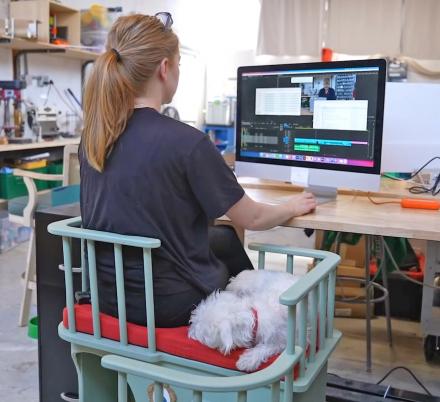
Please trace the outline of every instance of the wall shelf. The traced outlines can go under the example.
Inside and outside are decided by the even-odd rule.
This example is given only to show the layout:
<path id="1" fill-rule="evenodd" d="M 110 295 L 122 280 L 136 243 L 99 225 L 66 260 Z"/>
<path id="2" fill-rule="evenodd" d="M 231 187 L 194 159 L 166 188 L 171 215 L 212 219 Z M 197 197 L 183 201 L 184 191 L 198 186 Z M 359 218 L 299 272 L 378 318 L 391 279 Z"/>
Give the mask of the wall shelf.
<path id="1" fill-rule="evenodd" d="M 73 59 L 84 60 L 82 61 L 91 60 L 95 60 L 100 54 L 98 53 L 73 47 L 57 45 L 41 42 L 17 38 L 12 39 L 4 36 L 0 36 L 0 49 L 9 49 L 17 51 L 28 50 L 41 50 L 50 52 L 54 50 L 59 51 L 65 51 L 58 53 L 53 53 L 58 57 L 63 57 Z"/>
<path id="2" fill-rule="evenodd" d="M 55 1 L 50 0 L 52 1 L 49 1 L 50 11 L 56 13 L 78 13 L 81 11 L 80 10 L 63 4 Z"/>

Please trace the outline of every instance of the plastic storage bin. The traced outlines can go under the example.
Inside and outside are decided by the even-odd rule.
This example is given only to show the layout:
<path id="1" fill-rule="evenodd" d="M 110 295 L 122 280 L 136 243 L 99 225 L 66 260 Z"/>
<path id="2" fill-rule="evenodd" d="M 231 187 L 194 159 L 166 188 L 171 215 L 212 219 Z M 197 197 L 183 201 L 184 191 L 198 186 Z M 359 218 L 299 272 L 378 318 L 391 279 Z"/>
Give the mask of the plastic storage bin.
<path id="1" fill-rule="evenodd" d="M 7 199 L 23 196 L 27 195 L 27 190 L 23 178 L 12 174 L 12 169 L 4 168 L 0 170 L 0 198 Z M 48 188 L 48 182 L 45 180 L 35 180 L 36 186 L 38 191 L 44 190 Z M 40 167 L 42 168 L 31 169 L 32 171 L 42 173 L 47 173 L 47 167 Z"/>
<path id="2" fill-rule="evenodd" d="M 52 163 L 47 166 L 47 173 L 52 174 L 62 174 L 63 172 L 63 163 L 62 161 L 60 162 L 56 162 Z M 54 188 L 62 186 L 62 181 L 49 181 L 47 182 L 48 188 Z"/>
<path id="3" fill-rule="evenodd" d="M 92 4 L 90 8 L 85 10 L 81 10 L 81 45 L 88 46 L 95 48 L 96 51 L 103 51 L 105 46 L 108 32 L 113 22 L 122 14 L 122 7 L 108 8 L 99 4 Z"/>

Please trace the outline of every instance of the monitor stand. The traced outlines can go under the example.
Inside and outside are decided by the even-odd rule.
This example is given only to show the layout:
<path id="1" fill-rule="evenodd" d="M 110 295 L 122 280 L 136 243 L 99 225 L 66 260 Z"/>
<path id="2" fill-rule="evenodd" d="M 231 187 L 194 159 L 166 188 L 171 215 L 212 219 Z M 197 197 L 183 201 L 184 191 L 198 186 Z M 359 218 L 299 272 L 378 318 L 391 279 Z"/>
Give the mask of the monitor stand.
<path id="1" fill-rule="evenodd" d="M 322 186 L 314 185 L 310 185 L 304 189 L 307 191 L 313 194 L 316 198 L 317 203 L 318 205 L 326 203 L 333 201 L 335 201 L 337 196 L 337 188 L 333 187 Z"/>

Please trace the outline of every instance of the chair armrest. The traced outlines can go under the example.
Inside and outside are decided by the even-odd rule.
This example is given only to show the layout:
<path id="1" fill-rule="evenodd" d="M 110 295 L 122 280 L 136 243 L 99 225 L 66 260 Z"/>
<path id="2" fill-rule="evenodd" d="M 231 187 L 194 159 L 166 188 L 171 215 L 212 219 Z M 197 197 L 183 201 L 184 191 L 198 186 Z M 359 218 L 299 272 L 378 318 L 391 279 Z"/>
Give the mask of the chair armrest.
<path id="1" fill-rule="evenodd" d="M 295 347 L 295 354 L 288 354 L 284 352 L 269 366 L 260 371 L 248 374 L 245 373 L 226 377 L 199 375 L 173 369 L 124 357 L 113 355 L 104 356 L 101 360 L 101 365 L 106 368 L 114 370 L 122 373 L 143 377 L 156 382 L 168 384 L 196 391 L 207 392 L 237 392 L 252 389 L 279 382 L 282 377 L 288 374 L 293 375 L 293 368 L 300 358 L 303 352 L 300 347 Z"/>
<path id="2" fill-rule="evenodd" d="M 308 257 L 321 260 L 310 272 L 284 292 L 280 297 L 280 302 L 285 305 L 295 305 L 301 300 L 326 277 L 332 272 L 335 271 L 341 259 L 339 255 L 327 251 L 306 249 L 291 247 L 280 246 L 267 244 L 251 243 L 248 247 L 252 250 L 295 256 Z"/>
<path id="3" fill-rule="evenodd" d="M 248 246 L 249 249 L 257 251 L 261 251 L 273 253 L 290 255 L 297 256 L 314 258 L 322 260 L 333 257 L 340 257 L 333 253 L 321 250 L 306 249 L 287 246 L 280 246 L 271 244 L 259 243 L 250 243 Z"/>
<path id="4" fill-rule="evenodd" d="M 34 180 L 36 179 L 45 180 L 43 176 L 47 176 L 47 175 L 19 169 L 14 169 L 12 175 L 22 177 L 28 194 L 28 200 L 26 205 L 23 211 L 23 216 L 20 220 L 20 223 L 30 227 L 34 227 L 34 213 L 37 206 L 38 200 L 37 189 Z"/>
<path id="5" fill-rule="evenodd" d="M 31 179 L 37 180 L 58 181 L 63 180 L 64 175 L 53 174 L 49 174 L 41 173 L 30 171 L 19 169 L 14 169 L 13 171 L 13 175 L 23 177 L 27 177 Z"/>

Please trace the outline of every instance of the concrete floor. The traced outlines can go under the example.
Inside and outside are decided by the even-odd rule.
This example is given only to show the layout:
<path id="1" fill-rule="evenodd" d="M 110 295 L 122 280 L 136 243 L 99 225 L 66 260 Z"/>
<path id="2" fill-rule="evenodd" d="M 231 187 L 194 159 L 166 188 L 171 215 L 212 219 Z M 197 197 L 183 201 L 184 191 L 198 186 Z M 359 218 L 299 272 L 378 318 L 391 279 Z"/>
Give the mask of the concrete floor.
<path id="1" fill-rule="evenodd" d="M 0 331 L 0 400 L 11 402 L 38 402 L 38 350 L 37 341 L 27 337 L 27 328 L 21 328 L 17 327 L 19 307 L 22 289 L 21 275 L 26 258 L 27 243 L 19 246 L 12 250 L 0 255 Z M 32 311 L 36 311 L 35 306 Z"/>
<path id="2" fill-rule="evenodd" d="M 337 318 L 334 326 L 343 332 L 343 338 L 329 362 L 329 371 L 342 377 L 375 383 L 391 368 L 402 365 L 410 368 L 433 394 L 440 396 L 440 364 L 430 365 L 425 363 L 422 350 L 423 341 L 420 324 L 393 319 L 394 348 L 387 346 L 384 318 L 373 319 L 373 368 L 372 373 L 365 372 L 365 321 L 360 319 Z M 0 318 L 0 400 L 11 402 L 38 402 L 38 367 L 37 342 L 27 337 L 26 329 L 17 327 L 18 313 L 22 287 L 20 277 L 25 259 L 26 243 L 4 254 L 0 254 L 0 299 L 1 303 Z M 247 242 L 254 241 L 278 244 L 294 244 L 299 247 L 313 247 L 314 240 L 304 237 L 301 230 L 278 228 L 271 231 L 261 233 L 249 232 L 246 238 Z M 407 373 L 398 371 L 391 375 L 385 383 L 404 389 L 423 392 Z M 272 257 L 267 261 L 272 269 L 280 269 L 285 261 Z M 302 271 L 307 264 L 307 261 L 301 260 L 297 268 Z M 250 252 L 252 260 L 256 262 L 256 255 Z"/>

